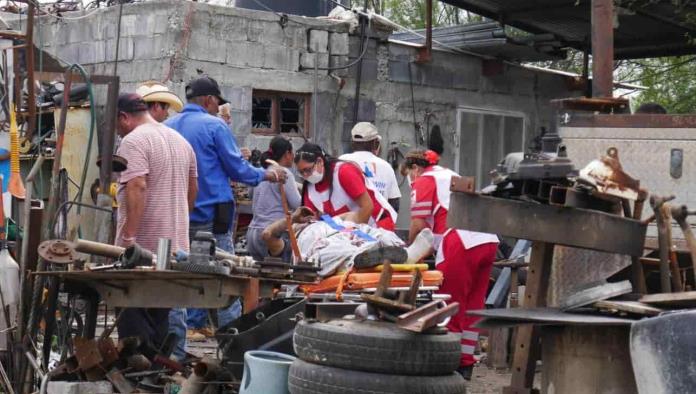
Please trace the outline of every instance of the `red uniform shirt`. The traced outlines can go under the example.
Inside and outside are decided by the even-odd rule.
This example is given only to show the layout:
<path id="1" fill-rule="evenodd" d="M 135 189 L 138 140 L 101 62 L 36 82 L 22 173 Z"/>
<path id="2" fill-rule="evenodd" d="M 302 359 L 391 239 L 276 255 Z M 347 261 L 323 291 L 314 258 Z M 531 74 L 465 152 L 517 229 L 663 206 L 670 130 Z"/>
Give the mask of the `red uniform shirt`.
<path id="1" fill-rule="evenodd" d="M 420 176 L 412 183 L 411 200 L 411 219 L 417 219 L 415 218 L 426 220 L 433 233 L 437 235 L 443 234 L 447 229 L 447 210 L 443 207 L 439 207 L 439 203 L 437 197 L 436 184 L 434 179 L 429 176 Z"/>
<path id="2" fill-rule="evenodd" d="M 351 198 L 356 199 L 361 195 L 367 191 L 364 179 L 360 169 L 353 165 L 342 165 L 339 169 L 338 178 L 341 185 L 346 192 Z M 348 212 L 347 208 L 336 211 L 329 200 L 325 201 L 322 208 L 318 209 L 307 196 L 306 190 L 304 196 L 304 204 L 308 207 L 316 212 L 322 212 L 331 216 L 336 216 Z M 323 180 L 314 186 L 319 193 L 324 192 L 330 187 L 330 180 Z M 334 162 L 332 169 L 336 166 Z M 374 198 L 372 203 L 375 203 Z"/>
<path id="3" fill-rule="evenodd" d="M 382 209 L 380 204 L 375 197 L 374 191 L 367 188 L 365 184 L 365 179 L 363 174 L 359 168 L 355 165 L 340 165 L 338 172 L 338 180 L 348 196 L 354 200 L 367 191 L 373 204 L 373 210 L 372 217 L 377 216 Z M 308 197 L 306 190 L 303 197 L 304 205 L 316 212 L 322 212 L 331 216 L 335 216 L 340 215 L 349 211 L 349 207 L 344 207 L 338 210 L 335 209 L 329 200 L 324 202 L 322 209 L 318 209 Z M 382 215 L 387 218 L 377 218 L 378 226 L 389 229 L 393 229 L 394 223 L 386 212 Z M 327 191 L 329 187 L 329 180 L 323 180 L 315 185 L 317 192 L 321 193 Z M 382 219 L 387 219 L 388 223 L 382 223 Z M 335 162 L 331 167 L 335 169 Z"/>

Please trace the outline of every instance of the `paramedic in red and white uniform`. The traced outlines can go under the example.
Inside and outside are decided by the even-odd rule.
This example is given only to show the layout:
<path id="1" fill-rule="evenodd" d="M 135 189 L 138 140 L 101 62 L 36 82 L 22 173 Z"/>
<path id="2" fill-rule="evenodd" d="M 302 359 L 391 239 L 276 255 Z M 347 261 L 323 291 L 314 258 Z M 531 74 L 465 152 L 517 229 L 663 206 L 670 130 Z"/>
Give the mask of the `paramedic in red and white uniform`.
<path id="1" fill-rule="evenodd" d="M 449 321 L 448 330 L 461 336 L 461 358 L 459 371 L 466 378 L 470 379 L 475 361 L 473 356 L 478 339 L 479 330 L 472 327 L 477 319 L 466 315 L 467 310 L 483 309 L 489 281 L 489 277 L 496 254 L 498 239 L 495 235 L 448 228 L 446 224 L 449 207 L 451 178 L 460 176 L 452 171 L 438 165 L 439 155 L 430 149 L 426 151 L 415 151 L 408 154 L 402 167 L 402 174 L 409 177 L 412 190 L 411 195 L 411 223 L 409 231 L 409 244 L 421 230 L 427 227 L 431 229 L 435 235 L 434 248 L 436 252 L 436 269 L 443 273 L 443 282 L 439 292 L 451 295 L 451 302 L 459 302 L 459 312 Z"/>
<path id="2" fill-rule="evenodd" d="M 332 217 L 339 216 L 343 219 L 357 223 L 365 223 L 393 231 L 395 227 L 396 217 L 396 212 L 384 197 L 379 193 L 370 180 L 365 177 L 361 170 L 355 163 L 338 160 L 328 155 L 317 144 L 306 143 L 296 151 L 294 160 L 298 174 L 304 179 L 302 198 L 302 205 L 306 206 L 320 214 L 326 214 Z"/>

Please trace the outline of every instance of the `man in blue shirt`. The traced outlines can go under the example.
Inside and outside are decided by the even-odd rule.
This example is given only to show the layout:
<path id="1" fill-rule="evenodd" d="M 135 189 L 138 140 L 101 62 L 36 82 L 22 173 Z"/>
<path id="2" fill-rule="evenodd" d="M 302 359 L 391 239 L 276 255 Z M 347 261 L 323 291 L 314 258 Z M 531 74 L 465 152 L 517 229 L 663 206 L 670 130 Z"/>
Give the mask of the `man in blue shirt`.
<path id="1" fill-rule="evenodd" d="M 217 82 L 208 76 L 191 81 L 186 87 L 186 95 L 187 103 L 179 114 L 167 120 L 165 124 L 179 132 L 192 146 L 196 155 L 199 177 L 198 183 L 199 187 L 194 209 L 190 216 L 190 234 L 194 236 L 197 231 L 209 231 L 215 235 L 219 247 L 229 252 L 233 252 L 233 243 L 230 231 L 234 209 L 234 200 L 230 180 L 255 186 L 264 180 L 275 182 L 284 182 L 287 173 L 280 168 L 270 167 L 266 170 L 254 167 L 242 157 L 233 134 L 223 120 L 215 116 L 218 112 L 219 106 L 228 102 L 222 98 Z"/>
<path id="2" fill-rule="evenodd" d="M 214 79 L 205 76 L 191 81 L 186 87 L 185 91 L 187 102 L 182 111 L 164 123 L 179 132 L 192 146 L 196 156 L 198 173 L 198 191 L 194 210 L 190 214 L 189 239 L 199 231 L 213 232 L 219 247 L 233 254 L 234 246 L 231 231 L 231 227 L 235 206 L 230 180 L 254 186 L 265 180 L 273 182 L 284 182 L 287 175 L 281 167 L 270 167 L 265 170 L 254 167 L 242 157 L 234 136 L 227 124 L 220 118 L 216 117 L 220 105 L 227 103 L 222 97 L 218 84 Z M 237 301 L 228 308 L 220 309 L 218 315 L 219 326 L 223 326 L 240 315 L 242 305 Z M 190 328 L 201 328 L 207 319 L 206 311 L 189 309 L 188 323 Z"/>

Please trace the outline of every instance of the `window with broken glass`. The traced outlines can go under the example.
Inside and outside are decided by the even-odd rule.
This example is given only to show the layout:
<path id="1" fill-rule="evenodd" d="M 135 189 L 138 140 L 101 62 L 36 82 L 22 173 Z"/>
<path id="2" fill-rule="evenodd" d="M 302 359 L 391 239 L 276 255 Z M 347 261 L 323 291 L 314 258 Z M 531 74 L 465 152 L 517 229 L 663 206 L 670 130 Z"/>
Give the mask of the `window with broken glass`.
<path id="1" fill-rule="evenodd" d="M 309 128 L 310 106 L 310 94 L 303 94 L 255 90 L 253 93 L 252 104 L 252 132 L 257 134 L 272 135 L 299 136 L 308 137 Z"/>

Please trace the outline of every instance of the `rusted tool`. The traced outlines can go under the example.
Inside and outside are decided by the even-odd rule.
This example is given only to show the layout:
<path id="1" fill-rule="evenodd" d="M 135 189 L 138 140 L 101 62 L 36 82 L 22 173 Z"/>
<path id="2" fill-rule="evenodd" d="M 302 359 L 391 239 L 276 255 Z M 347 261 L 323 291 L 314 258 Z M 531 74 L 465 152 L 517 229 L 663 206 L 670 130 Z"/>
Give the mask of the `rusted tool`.
<path id="1" fill-rule="evenodd" d="M 654 195 L 650 197 L 650 204 L 654 211 L 658 230 L 658 237 L 660 261 L 660 274 L 661 292 L 666 293 L 671 292 L 670 273 L 670 259 L 669 254 L 670 248 L 668 236 L 668 231 L 667 227 L 671 223 L 665 222 L 661 207 L 667 202 L 673 200 L 675 196 L 662 197 Z"/>
<path id="2" fill-rule="evenodd" d="M 445 321 L 445 319 L 454 315 L 458 312 L 459 306 L 458 302 L 453 302 L 448 305 L 441 301 L 436 300 L 422 306 L 414 310 L 398 316 L 396 322 L 397 326 L 407 330 L 419 333 L 423 332 Z"/>
<path id="3" fill-rule="evenodd" d="M 668 240 L 669 250 L 669 257 L 671 276 L 673 291 L 684 291 L 681 280 L 681 276 L 678 265 L 676 253 L 673 247 L 672 229 L 671 224 L 672 220 L 671 213 L 671 208 L 669 204 L 664 204 L 661 208 L 661 213 L 664 223 L 666 223 L 666 239 Z"/>
<path id="4" fill-rule="evenodd" d="M 671 207 L 671 214 L 675 221 L 677 221 L 683 232 L 685 239 L 690 251 L 692 263 L 694 270 L 693 275 L 696 282 L 696 239 L 690 226 L 686 220 L 687 216 L 696 214 L 694 211 L 688 211 L 687 205 L 683 205 L 679 206 Z"/>
<path id="5" fill-rule="evenodd" d="M 295 263 L 299 263 L 302 259 L 301 253 L 298 245 L 296 235 L 293 228 L 292 223 L 292 218 L 284 188 L 284 183 L 278 183 L 281 199 L 285 216 L 287 229 Z M 272 165 L 280 167 L 278 163 L 270 159 L 265 160 Z"/>

